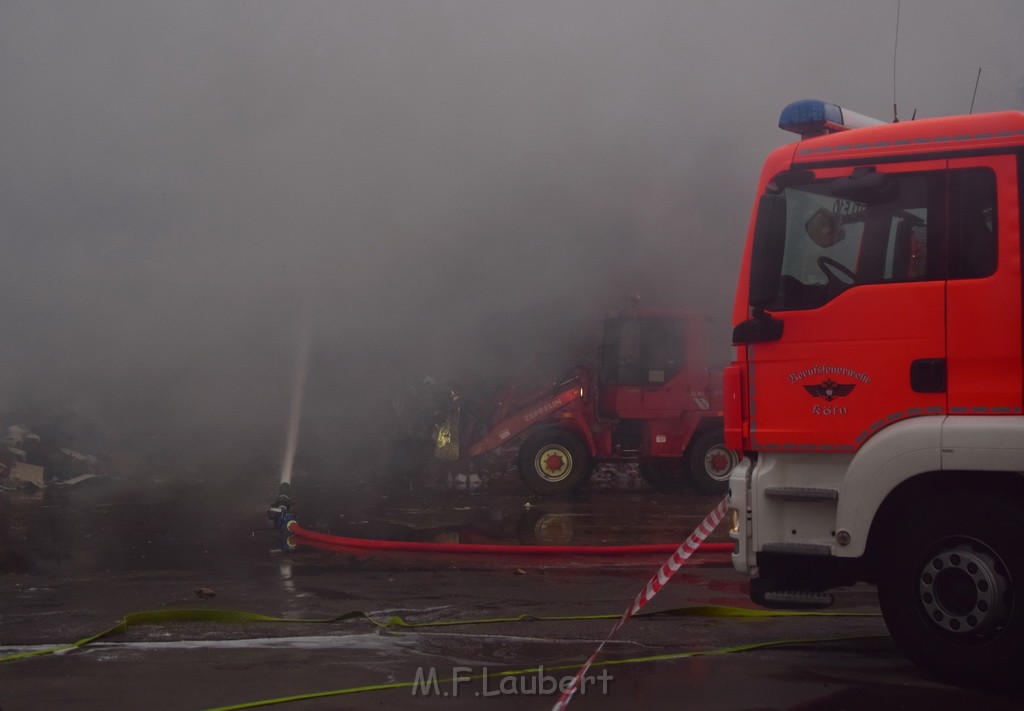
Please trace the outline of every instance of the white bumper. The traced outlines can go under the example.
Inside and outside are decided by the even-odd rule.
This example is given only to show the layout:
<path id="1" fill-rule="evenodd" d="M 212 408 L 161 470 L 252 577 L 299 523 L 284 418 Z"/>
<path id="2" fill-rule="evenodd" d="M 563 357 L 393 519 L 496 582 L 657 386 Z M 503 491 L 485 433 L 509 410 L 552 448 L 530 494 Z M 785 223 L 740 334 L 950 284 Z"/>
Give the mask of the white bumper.
<path id="1" fill-rule="evenodd" d="M 750 488 L 753 466 L 749 458 L 745 457 L 733 468 L 729 482 L 729 504 L 731 519 L 727 520 L 730 526 L 729 536 L 734 542 L 734 551 L 731 556 L 733 565 L 736 570 L 743 573 L 752 573 L 755 565 L 755 557 L 752 548 L 750 498 Z"/>

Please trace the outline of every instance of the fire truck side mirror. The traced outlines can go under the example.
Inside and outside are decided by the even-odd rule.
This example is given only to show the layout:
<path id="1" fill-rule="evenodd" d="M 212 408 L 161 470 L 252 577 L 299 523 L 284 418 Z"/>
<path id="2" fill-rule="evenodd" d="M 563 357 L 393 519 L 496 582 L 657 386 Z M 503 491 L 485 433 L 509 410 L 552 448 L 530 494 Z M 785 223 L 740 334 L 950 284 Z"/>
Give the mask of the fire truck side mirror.
<path id="1" fill-rule="evenodd" d="M 786 203 L 784 194 L 769 192 L 760 197 L 754 230 L 749 277 L 749 305 L 756 311 L 763 310 L 775 302 L 778 295 L 786 228 Z"/>

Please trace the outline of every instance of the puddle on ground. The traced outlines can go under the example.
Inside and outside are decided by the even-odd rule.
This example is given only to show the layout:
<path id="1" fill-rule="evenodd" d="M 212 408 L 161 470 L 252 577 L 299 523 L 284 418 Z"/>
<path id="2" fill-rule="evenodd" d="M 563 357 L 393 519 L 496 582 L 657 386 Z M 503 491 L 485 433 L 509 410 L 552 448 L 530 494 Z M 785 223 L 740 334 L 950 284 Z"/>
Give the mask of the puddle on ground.
<path id="1" fill-rule="evenodd" d="M 111 571 L 199 570 L 266 563 L 281 546 L 282 538 L 265 516 L 272 497 L 261 503 L 248 491 L 244 497 L 215 496 L 202 484 L 121 485 L 109 482 L 85 489 L 29 495 L 13 492 L 0 493 L 0 573 L 64 575 Z M 681 542 L 718 501 L 716 497 L 629 490 L 594 490 L 570 499 L 556 500 L 499 491 L 462 492 L 434 490 L 380 494 L 298 482 L 293 484 L 294 514 L 304 528 L 339 536 L 373 540 L 518 545 L 606 545 L 673 544 Z M 722 530 L 717 540 L 727 540 Z"/>

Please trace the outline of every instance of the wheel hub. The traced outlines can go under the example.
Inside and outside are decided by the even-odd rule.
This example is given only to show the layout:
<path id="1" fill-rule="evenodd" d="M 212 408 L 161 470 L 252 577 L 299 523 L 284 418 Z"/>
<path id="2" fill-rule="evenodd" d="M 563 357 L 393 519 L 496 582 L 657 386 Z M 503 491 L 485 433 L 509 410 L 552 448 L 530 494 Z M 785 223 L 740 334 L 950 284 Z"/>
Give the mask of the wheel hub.
<path id="1" fill-rule="evenodd" d="M 733 456 L 730 451 L 720 447 L 715 447 L 707 452 L 704 459 L 705 468 L 709 476 L 715 480 L 720 481 L 728 478 L 734 465 Z"/>
<path id="2" fill-rule="evenodd" d="M 928 617 L 939 627 L 954 634 L 987 634 L 1005 624 L 1010 615 L 1010 582 L 1001 563 L 996 556 L 986 551 L 977 550 L 968 545 L 962 545 L 940 551 L 927 562 L 919 577 L 919 598 Z"/>
<path id="3" fill-rule="evenodd" d="M 564 479 L 570 471 L 572 466 L 572 459 L 568 452 L 560 447 L 546 447 L 538 455 L 536 461 L 536 468 L 538 472 L 544 479 L 554 482 Z"/>

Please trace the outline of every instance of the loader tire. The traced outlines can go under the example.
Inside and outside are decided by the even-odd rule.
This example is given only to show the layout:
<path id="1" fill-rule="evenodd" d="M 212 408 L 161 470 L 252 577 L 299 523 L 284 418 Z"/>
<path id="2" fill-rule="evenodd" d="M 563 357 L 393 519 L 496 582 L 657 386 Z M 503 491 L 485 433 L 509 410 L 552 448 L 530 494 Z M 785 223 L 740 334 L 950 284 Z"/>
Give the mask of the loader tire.
<path id="1" fill-rule="evenodd" d="M 523 481 L 534 493 L 544 496 L 566 496 L 582 488 L 589 480 L 592 470 L 591 459 L 586 448 L 578 438 L 565 430 L 551 428 L 538 431 L 528 436 L 520 449 L 518 457 L 518 470 Z"/>
<path id="2" fill-rule="evenodd" d="M 724 432 L 717 427 L 699 432 L 686 450 L 687 472 L 690 485 L 697 491 L 704 494 L 723 494 L 728 488 L 729 477 L 738 460 L 737 454 L 724 446 Z"/>

